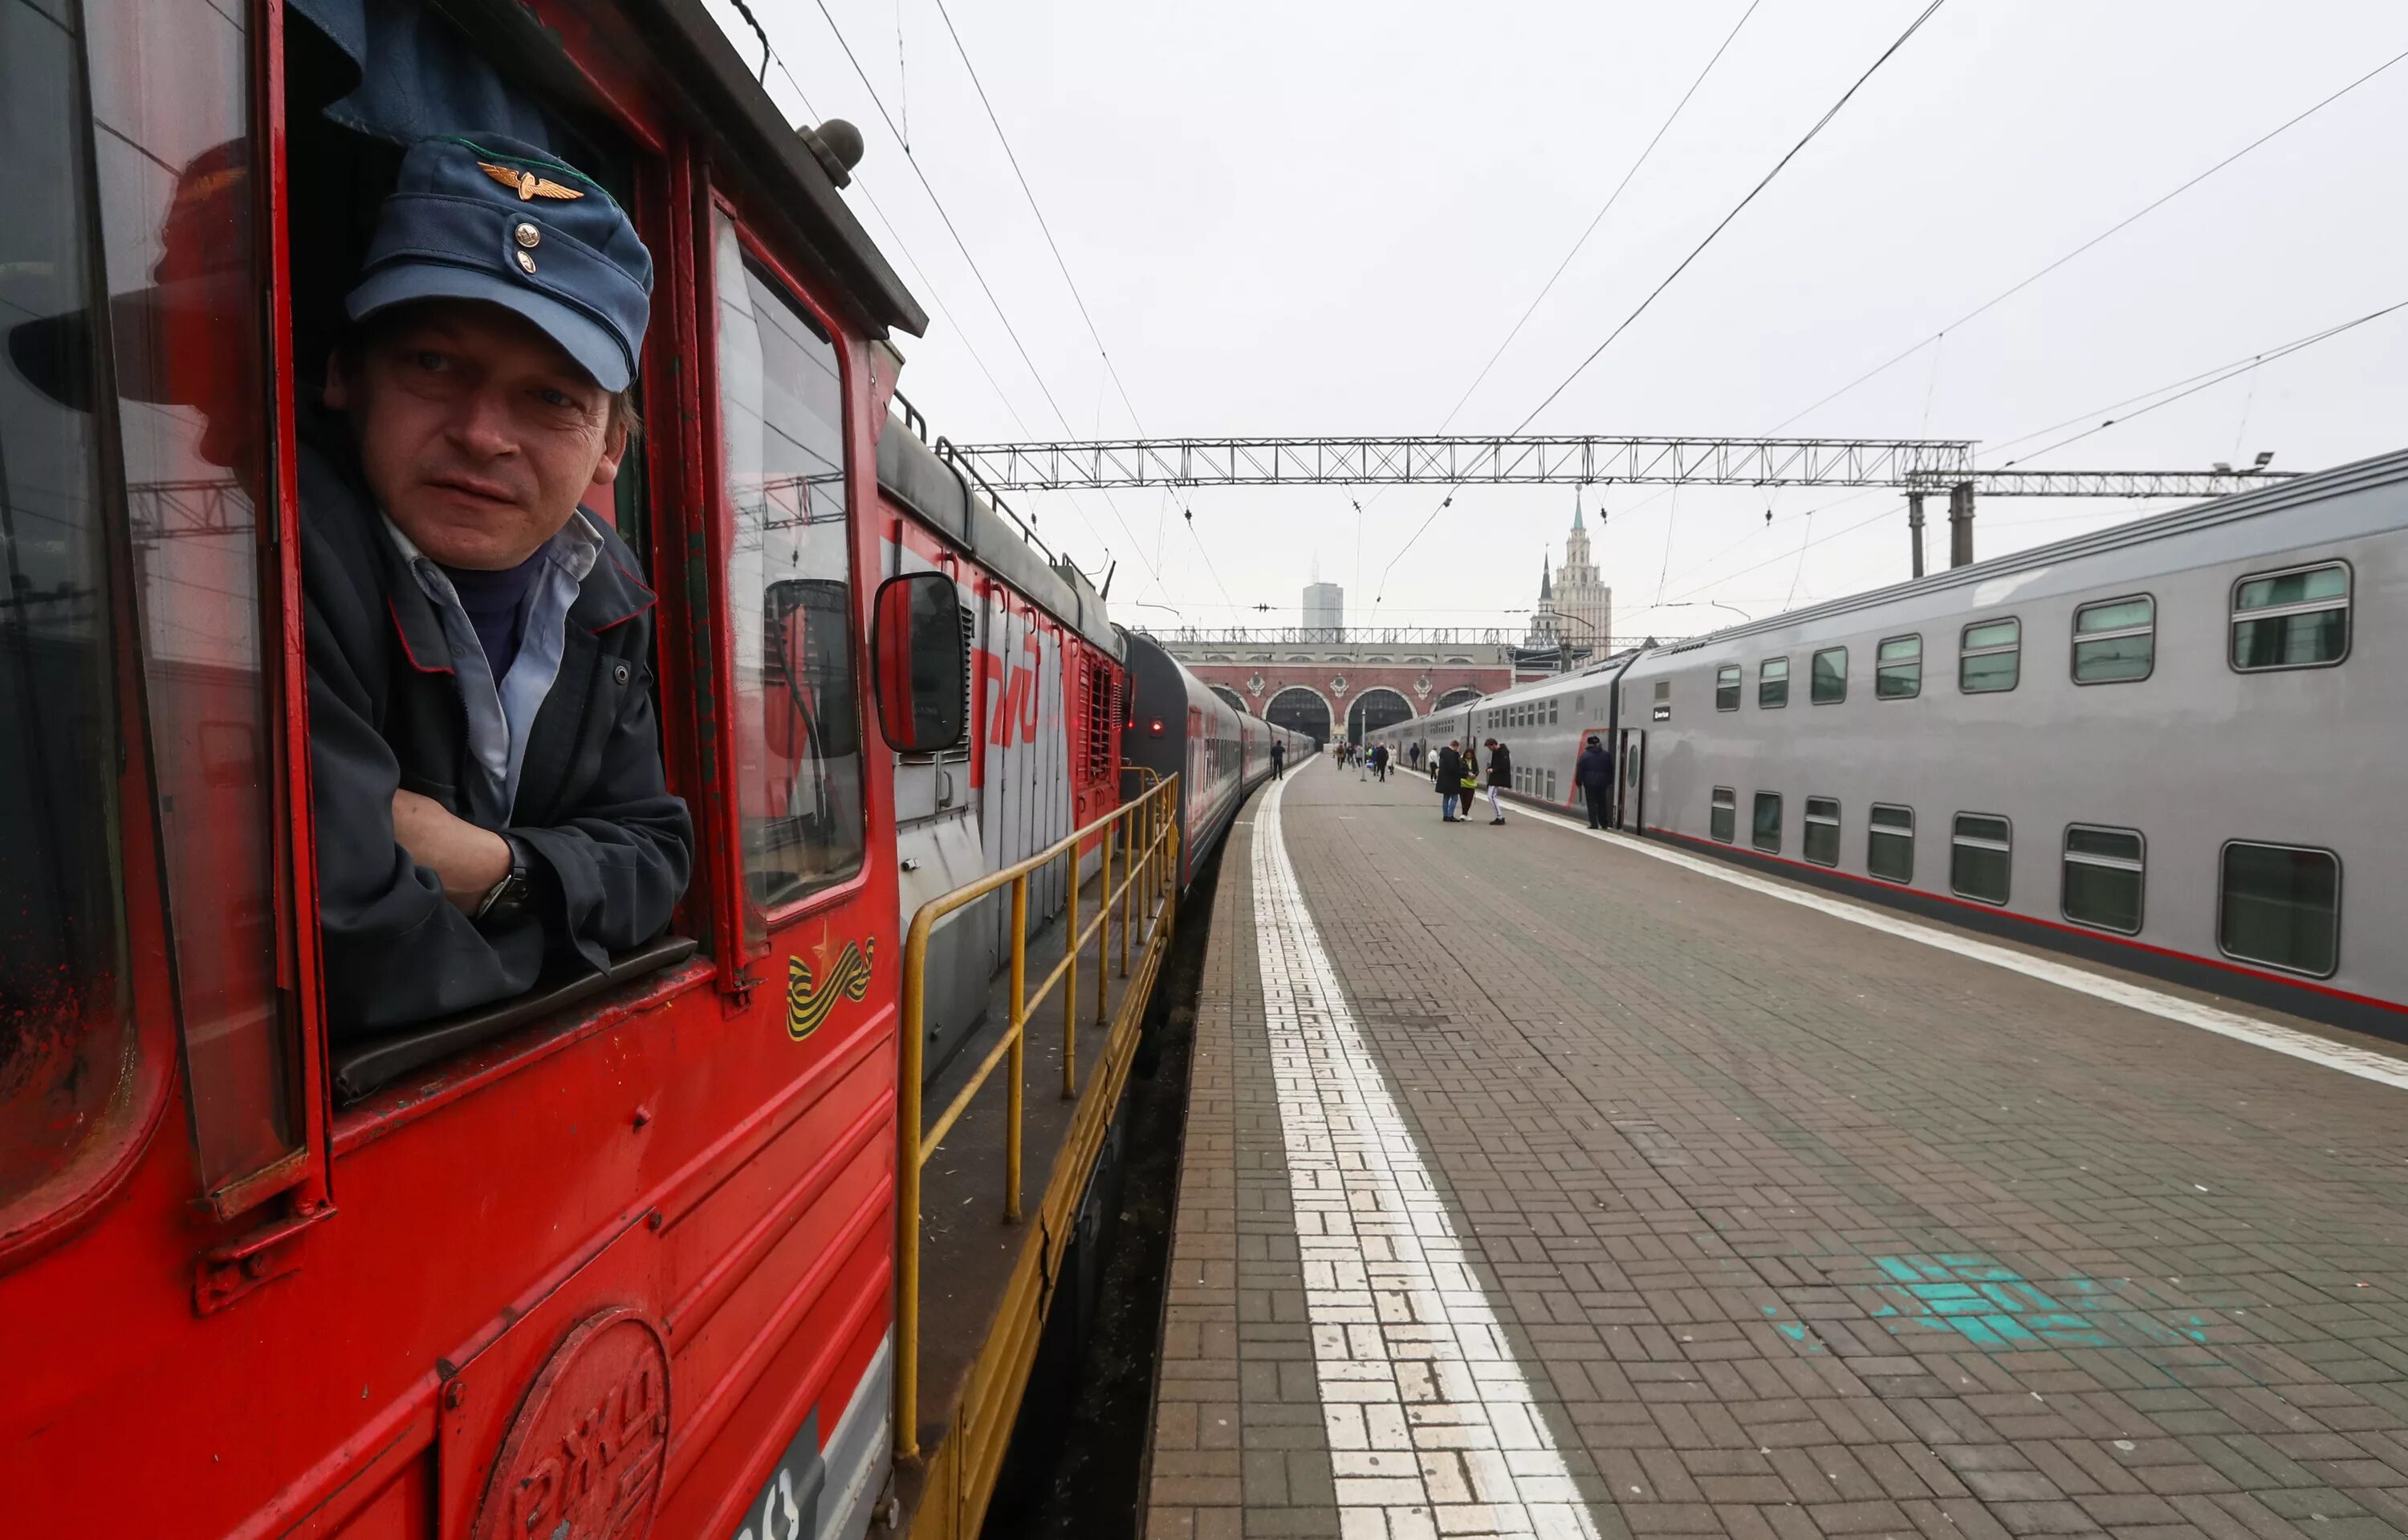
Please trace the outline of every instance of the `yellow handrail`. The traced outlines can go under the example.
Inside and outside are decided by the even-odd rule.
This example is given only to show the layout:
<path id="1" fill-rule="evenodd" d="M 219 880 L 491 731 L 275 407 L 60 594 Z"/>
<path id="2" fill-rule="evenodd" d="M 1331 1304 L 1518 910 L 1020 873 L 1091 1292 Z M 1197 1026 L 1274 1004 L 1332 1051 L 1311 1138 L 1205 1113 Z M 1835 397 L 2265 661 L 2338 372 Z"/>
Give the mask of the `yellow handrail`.
<path id="1" fill-rule="evenodd" d="M 897 1458 L 916 1458 L 919 1276 L 922 1170 L 1000 1063 L 1007 1064 L 1008 1092 L 1005 1162 L 1005 1216 L 1011 1222 L 1020 1220 L 1025 1027 L 1032 1011 L 1065 978 L 1063 1098 L 1075 1099 L 1079 953 L 1097 929 L 1097 1021 L 1107 1015 L 1111 917 L 1116 902 L 1122 909 L 1120 972 L 1127 976 L 1128 935 L 1136 920 L 1151 917 L 1144 944 L 1154 945 L 1175 915 L 1178 776 L 1157 777 L 1146 770 L 1150 782 L 1124 804 L 1042 851 L 923 904 L 910 920 L 904 949 L 899 1056 L 895 1446 Z M 922 1129 L 926 961 L 930 939 L 936 924 L 1007 885 L 1011 890 L 1010 1016 L 1004 1033 L 930 1129 Z M 1026 991 L 1027 878 L 1068 853 L 1070 861 L 1065 953 L 1031 997 Z M 1080 926 L 1079 849 L 1100 835 L 1101 876 L 1096 914 L 1083 929 Z M 1111 830 L 1121 831 L 1120 886 L 1114 889 Z"/>

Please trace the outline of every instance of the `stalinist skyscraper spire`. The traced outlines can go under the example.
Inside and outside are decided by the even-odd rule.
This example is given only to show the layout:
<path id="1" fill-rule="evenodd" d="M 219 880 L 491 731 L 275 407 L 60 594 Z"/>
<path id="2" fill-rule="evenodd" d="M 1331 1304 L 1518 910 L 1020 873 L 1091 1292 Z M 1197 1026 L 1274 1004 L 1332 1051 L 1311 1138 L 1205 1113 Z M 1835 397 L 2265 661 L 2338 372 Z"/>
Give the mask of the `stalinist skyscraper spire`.
<path id="1" fill-rule="evenodd" d="M 1567 541 L 1565 561 L 1555 577 L 1552 611 L 1559 618 L 1556 628 L 1565 642 L 1574 648 L 1586 650 L 1591 657 L 1602 657 L 1611 649 L 1612 597 L 1610 588 L 1602 583 L 1593 561 L 1579 493 L 1576 488 L 1574 516 Z"/>

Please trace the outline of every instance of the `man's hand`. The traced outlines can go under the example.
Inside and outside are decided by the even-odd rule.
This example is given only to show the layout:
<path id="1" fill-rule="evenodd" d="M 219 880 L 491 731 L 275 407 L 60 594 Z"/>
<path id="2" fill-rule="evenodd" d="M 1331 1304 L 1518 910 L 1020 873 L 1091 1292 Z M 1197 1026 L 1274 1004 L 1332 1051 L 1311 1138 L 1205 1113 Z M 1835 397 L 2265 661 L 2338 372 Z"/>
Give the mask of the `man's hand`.
<path id="1" fill-rule="evenodd" d="M 398 789 L 392 799 L 394 839 L 419 865 L 434 871 L 442 882 L 446 899 L 464 913 L 473 913 L 489 889 L 509 875 L 511 858 L 509 845 L 502 836 L 458 817 L 429 798 Z"/>

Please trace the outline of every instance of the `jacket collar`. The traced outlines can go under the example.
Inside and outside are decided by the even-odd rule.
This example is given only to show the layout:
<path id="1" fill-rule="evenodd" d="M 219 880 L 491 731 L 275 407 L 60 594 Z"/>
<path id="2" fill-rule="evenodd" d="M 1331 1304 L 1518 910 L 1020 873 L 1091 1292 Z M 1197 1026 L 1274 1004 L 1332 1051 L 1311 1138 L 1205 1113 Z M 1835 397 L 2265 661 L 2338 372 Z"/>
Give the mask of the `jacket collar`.
<path id="1" fill-rule="evenodd" d="M 623 540 L 580 508 L 562 534 L 598 548 L 566 619 L 570 629 L 596 635 L 646 613 L 657 603 L 657 596 L 637 576 Z M 380 509 L 374 515 L 388 538 L 372 542 L 389 573 L 385 587 L 389 612 L 408 662 L 421 673 L 451 674 L 449 643 L 437 612 L 412 572 L 412 564 L 422 554 Z"/>

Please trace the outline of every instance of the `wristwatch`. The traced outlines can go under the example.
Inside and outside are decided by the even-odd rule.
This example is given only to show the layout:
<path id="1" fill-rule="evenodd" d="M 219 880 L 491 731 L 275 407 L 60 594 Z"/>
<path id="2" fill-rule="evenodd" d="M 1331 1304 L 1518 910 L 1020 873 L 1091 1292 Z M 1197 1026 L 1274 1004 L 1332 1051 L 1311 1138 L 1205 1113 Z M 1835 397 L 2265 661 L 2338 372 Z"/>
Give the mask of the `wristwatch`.
<path id="1" fill-rule="evenodd" d="M 526 910 L 532 899 L 532 877 L 526 847 L 515 838 L 504 836 L 509 851 L 510 864 L 508 873 L 485 892 L 470 917 L 476 922 L 500 921 L 514 918 Z"/>

